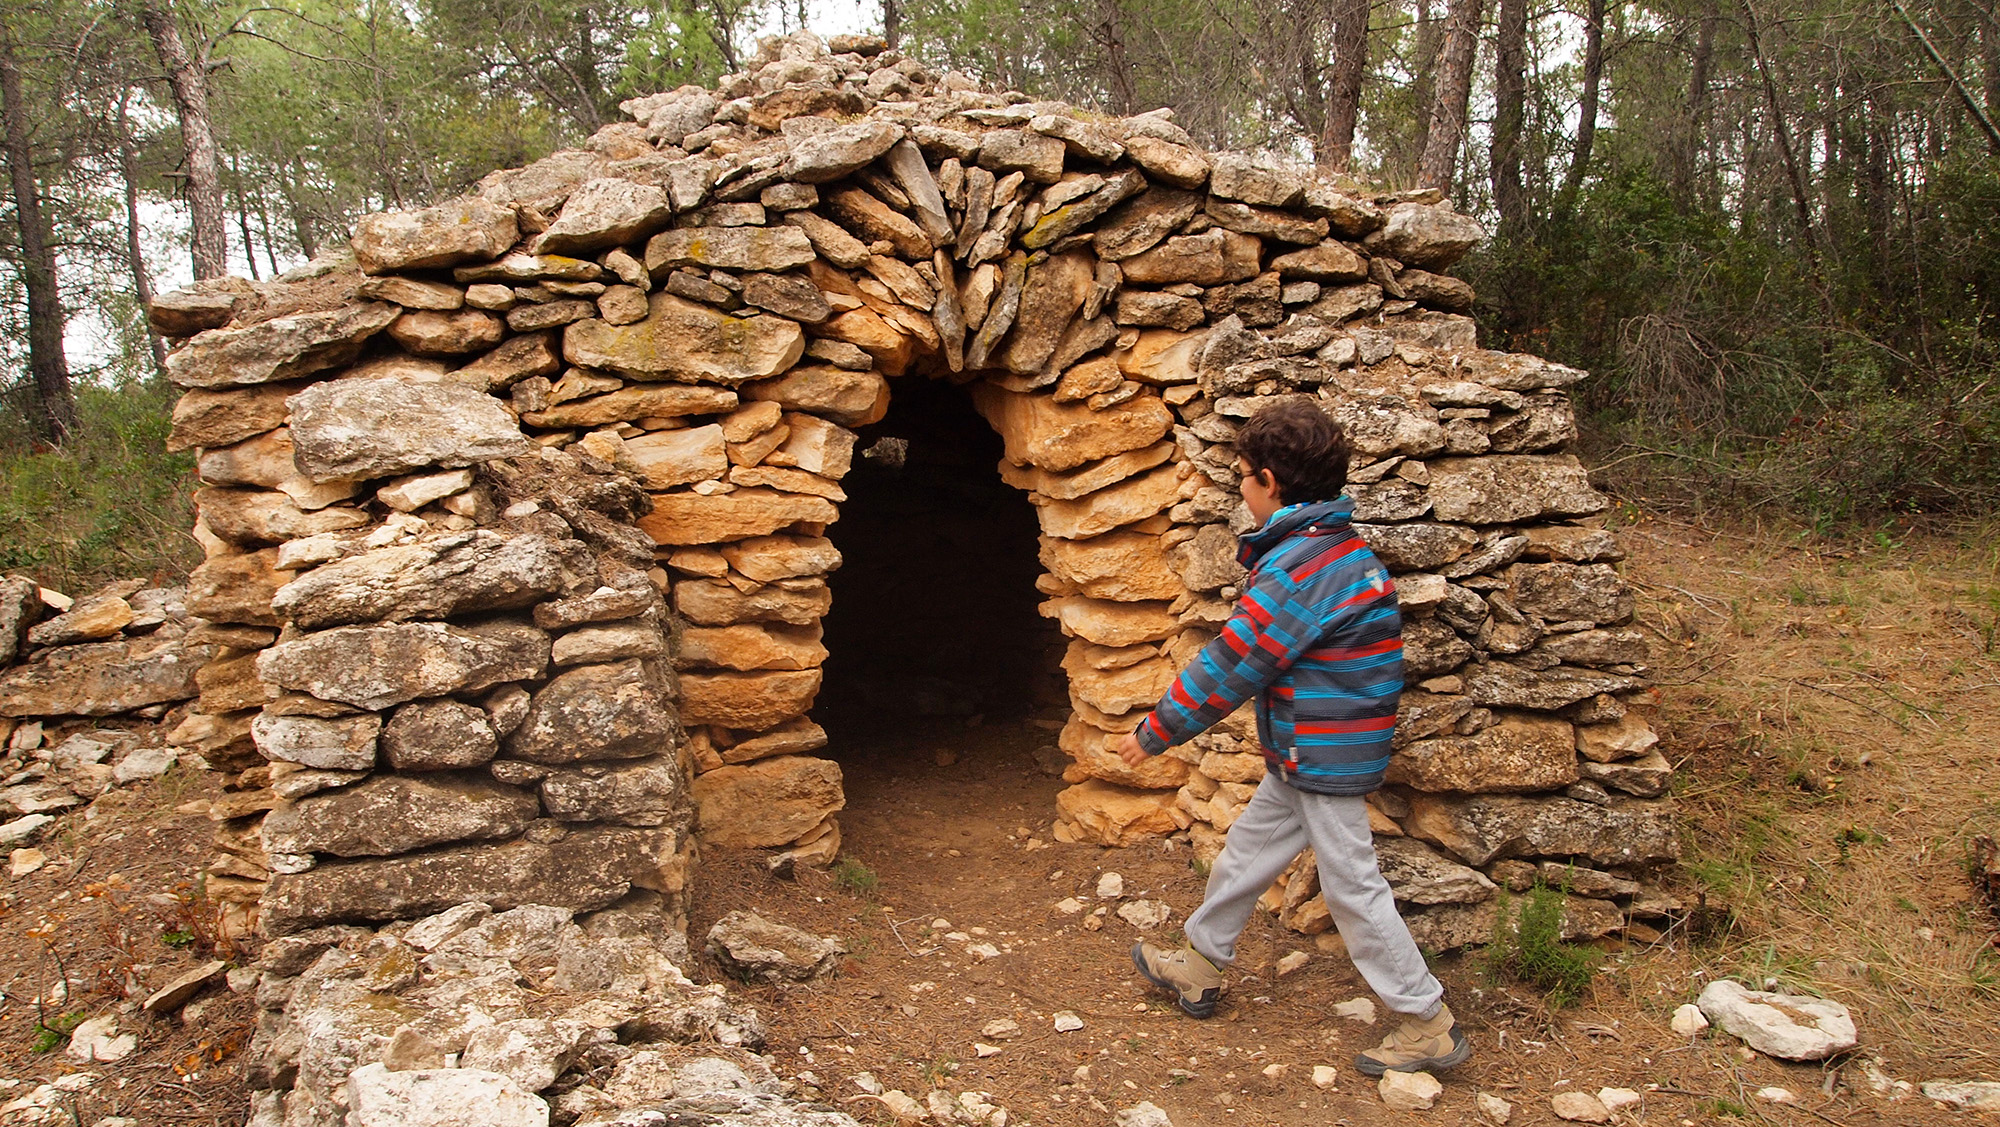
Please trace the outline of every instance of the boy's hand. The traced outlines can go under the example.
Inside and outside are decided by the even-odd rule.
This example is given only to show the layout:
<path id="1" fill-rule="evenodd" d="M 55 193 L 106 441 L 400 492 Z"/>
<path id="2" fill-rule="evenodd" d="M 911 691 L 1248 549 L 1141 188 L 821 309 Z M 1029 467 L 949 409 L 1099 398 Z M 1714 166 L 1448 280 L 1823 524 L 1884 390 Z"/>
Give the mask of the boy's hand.
<path id="1" fill-rule="evenodd" d="M 1127 733 L 1118 744 L 1117 755 L 1126 765 L 1136 768 L 1144 764 L 1150 756 L 1139 743 L 1135 733 Z"/>

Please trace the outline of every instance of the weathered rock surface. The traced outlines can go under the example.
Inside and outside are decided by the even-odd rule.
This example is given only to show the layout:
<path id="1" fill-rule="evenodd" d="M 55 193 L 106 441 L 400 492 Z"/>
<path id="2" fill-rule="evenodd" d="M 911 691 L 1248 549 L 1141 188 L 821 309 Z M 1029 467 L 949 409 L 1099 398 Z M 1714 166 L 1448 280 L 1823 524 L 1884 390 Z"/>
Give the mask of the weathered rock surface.
<path id="1" fill-rule="evenodd" d="M 271 853 L 325 853 L 340 857 L 390 856 L 455 841 L 510 837 L 521 832 L 539 811 L 535 795 L 507 787 L 477 774 L 457 775 L 432 774 L 420 776 L 381 775 L 354 786 L 308 796 L 272 811 L 263 824 L 264 847 Z"/>
<path id="2" fill-rule="evenodd" d="M 367 303 L 329 312 L 297 314 L 238 329 L 217 329 L 198 335 L 168 356 L 166 373 L 176 386 L 184 388 L 221 388 L 261 384 L 309 375 L 352 362 L 370 336 L 386 328 L 402 314 L 398 307 L 384 303 Z"/>
<path id="3" fill-rule="evenodd" d="M 738 910 L 724 915 L 707 932 L 706 949 L 732 975 L 746 981 L 774 983 L 811 981 L 834 971 L 846 949 L 837 939 L 824 938 L 765 919 L 753 912 Z"/>
<path id="4" fill-rule="evenodd" d="M 357 264 L 368 274 L 385 274 L 400 270 L 424 270 L 498 258 L 514 244 L 519 234 L 514 210 L 477 196 L 458 198 L 425 210 L 364 215 L 356 224 L 352 242 Z"/>
<path id="5" fill-rule="evenodd" d="M 154 705 L 191 699 L 199 693 L 195 674 L 214 652 L 206 645 L 189 645 L 178 631 L 113 641 L 69 646 L 49 651 L 38 660 L 0 671 L 0 716 L 113 716 Z"/>
<path id="6" fill-rule="evenodd" d="M 380 709 L 414 699 L 477 691 L 500 683 L 539 678 L 547 667 L 549 640 L 541 631 L 524 625 L 507 625 L 471 630 L 434 623 L 339 627 L 280 642 L 258 657 L 258 675 L 268 683 L 364 709 Z"/>
<path id="7" fill-rule="evenodd" d="M 508 755 L 538 763 L 562 764 L 586 761 L 629 758 L 666 753 L 677 719 L 659 678 L 641 661 L 630 660 L 608 665 L 585 666 L 562 672 L 535 692 L 527 717 L 504 743 Z"/>
<path id="8" fill-rule="evenodd" d="M 778 375 L 791 367 L 804 352 L 804 334 L 794 321 L 767 315 L 738 317 L 658 291 L 650 296 L 648 318 L 633 325 L 615 326 L 600 320 L 583 320 L 564 329 L 563 355 L 573 364 L 610 371 L 638 380 L 712 381 L 727 386 Z"/>
<path id="9" fill-rule="evenodd" d="M 290 398 L 292 438 L 299 467 L 316 481 L 349 480 L 388 476 L 430 467 L 450 468 L 527 454 L 534 448 L 498 401 L 474 388 L 452 383 L 414 384 L 392 379 L 352 379 L 318 384 Z"/>
<path id="10" fill-rule="evenodd" d="M 272 608 L 307 630 L 366 622 L 397 622 L 527 606 L 565 588 L 570 577 L 590 563 L 560 542 L 535 534 L 509 537 L 487 530 L 424 536 L 409 544 L 379 548 L 316 567 L 277 591 Z"/>
<path id="11" fill-rule="evenodd" d="M 1706 984 L 1695 1003 L 1709 1020 L 1758 1051 L 1787 1060 L 1802 1061 L 1822 1060 L 1858 1045 L 1858 1033 L 1847 1006 L 1831 1000 L 1747 989 L 1728 979 L 1718 979 Z"/>
<path id="12" fill-rule="evenodd" d="M 738 765 L 728 765 L 702 773 L 692 784 L 700 836 L 706 843 L 727 848 L 754 848 L 784 845 L 800 837 L 844 806 L 841 769 L 832 761 L 800 756 L 787 756 Z"/>

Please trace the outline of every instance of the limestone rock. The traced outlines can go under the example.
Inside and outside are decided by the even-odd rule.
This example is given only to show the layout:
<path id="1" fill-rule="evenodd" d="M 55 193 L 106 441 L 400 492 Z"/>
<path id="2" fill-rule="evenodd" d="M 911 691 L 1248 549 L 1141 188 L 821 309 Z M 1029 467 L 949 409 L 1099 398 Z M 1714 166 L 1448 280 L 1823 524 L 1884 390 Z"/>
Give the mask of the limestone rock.
<path id="1" fill-rule="evenodd" d="M 797 226 L 768 227 L 692 227 L 664 231 L 647 241 L 644 265 L 653 278 L 661 279 L 675 267 L 690 266 L 744 272 L 780 272 L 812 263 L 817 256 L 808 234 Z"/>
<path id="2" fill-rule="evenodd" d="M 1053 472 L 1031 465 L 1017 465 L 1003 458 L 999 465 L 999 471 L 1004 481 L 1013 486 L 1058 501 L 1073 500 L 1124 481 L 1168 460 L 1174 450 L 1170 443 L 1158 443 L 1103 458 L 1067 471 Z"/>
<path id="3" fill-rule="evenodd" d="M 722 426 L 711 425 L 643 434 L 623 443 L 624 454 L 640 472 L 642 480 L 649 489 L 665 489 L 694 482 L 718 479 L 727 473 L 729 464 Z"/>
<path id="4" fill-rule="evenodd" d="M 538 254 L 582 255 L 635 242 L 668 225 L 673 211 L 665 189 L 614 178 L 587 179 L 569 195 L 558 217 L 534 243 Z"/>
<path id="5" fill-rule="evenodd" d="M 822 416 L 844 426 L 857 427 L 879 422 L 886 413 L 890 395 L 888 383 L 879 373 L 848 371 L 836 367 L 815 365 L 797 368 L 778 378 L 746 385 L 741 391 L 745 400 L 776 402 L 787 411 L 802 411 Z"/>
<path id="6" fill-rule="evenodd" d="M 208 389 L 261 384 L 308 375 L 352 362 L 368 339 L 401 316 L 400 307 L 384 303 L 365 303 L 326 312 L 296 314 L 237 329 L 218 329 L 202 333 L 171 353 L 167 361 L 168 376 L 177 387 Z"/>
<path id="7" fill-rule="evenodd" d="M 1124 261 L 1120 264 L 1127 282 L 1157 285 L 1188 283 L 1207 286 L 1246 281 L 1259 273 L 1260 239 L 1217 228 L 1203 234 L 1170 237 L 1164 243 Z"/>
<path id="8" fill-rule="evenodd" d="M 404 857 L 323 863 L 302 874 L 275 874 L 262 901 L 264 926 L 275 937 L 330 923 L 420 918 L 466 902 L 481 902 L 501 911 L 527 904 L 551 905 L 580 911 L 606 907 L 637 887 L 677 893 L 685 884 L 687 840 L 675 830 L 600 827 L 576 830 L 559 842 L 544 844 L 521 838 L 506 842 L 449 847 Z"/>
<path id="9" fill-rule="evenodd" d="M 1003 439 L 1007 459 L 1014 464 L 1054 471 L 1070 470 L 1101 458 L 1151 446 L 1170 431 L 1174 421 L 1171 409 L 1156 397 L 1142 396 L 1100 412 L 1079 404 L 1056 404 L 1046 396 L 1011 393 L 984 382 L 974 388 L 975 405 Z"/>
<path id="10" fill-rule="evenodd" d="M 616 326 L 595 319 L 576 322 L 564 329 L 564 355 L 572 364 L 614 372 L 638 380 L 708 381 L 732 386 L 747 381 L 775 376 L 789 369 L 804 352 L 804 334 L 794 321 L 767 315 L 738 317 L 658 291 L 649 297 L 649 316 L 636 324 Z"/>
<path id="11" fill-rule="evenodd" d="M 77 601 L 65 612 L 31 627 L 27 635 L 28 643 L 37 646 L 61 646 L 109 639 L 119 634 L 135 617 L 132 609 L 125 599 L 110 594 Z"/>
<path id="12" fill-rule="evenodd" d="M 198 694 L 196 673 L 212 654 L 211 647 L 187 644 L 177 630 L 108 642 L 67 646 L 52 650 L 36 660 L 0 671 L 0 716 L 50 717 L 119 715 L 153 705 L 190 700 Z"/>
<path id="13" fill-rule="evenodd" d="M 1469 665 L 1464 672 L 1466 691 L 1479 705 L 1554 711 L 1601 694 L 1613 694 L 1643 687 L 1646 683 L 1638 678 L 1561 665 L 1540 669 L 1508 661 L 1495 660 Z"/>
<path id="14" fill-rule="evenodd" d="M 708 724 L 753 731 L 767 728 L 807 712 L 821 685 L 821 672 L 816 668 L 806 670 L 747 673 L 686 673 L 680 678 L 682 721 L 690 725 Z"/>
<path id="15" fill-rule="evenodd" d="M 1580 516 L 1598 512 L 1609 506 L 1609 499 L 1591 487 L 1581 463 L 1572 455 L 1497 455 L 1478 458 L 1441 458 L 1429 462 L 1429 499 L 1438 520 L 1483 524 L 1526 522 L 1552 516 Z"/>
<path id="16" fill-rule="evenodd" d="M 539 787 L 546 816 L 567 821 L 635 826 L 664 826 L 682 817 L 687 807 L 687 792 L 678 763 L 673 757 L 665 755 L 606 768 L 556 769 L 542 779 Z"/>
<path id="17" fill-rule="evenodd" d="M 1406 837 L 1385 837 L 1377 839 L 1376 848 L 1380 867 L 1397 900 L 1417 904 L 1475 903 L 1491 899 L 1498 887 L 1480 872 L 1451 860 L 1420 841 Z"/>
<path id="18" fill-rule="evenodd" d="M 1557 1117 L 1566 1121 L 1592 1123 L 1610 1123 L 1612 1117 L 1610 1112 L 1596 1096 L 1588 1092 L 1570 1091 L 1557 1094 L 1551 1098 L 1551 1109 Z"/>
<path id="19" fill-rule="evenodd" d="M 837 519 L 838 509 L 824 498 L 781 493 L 763 488 L 748 488 L 709 497 L 693 493 L 675 493 L 655 496 L 653 511 L 640 519 L 638 526 L 661 545 L 719 544 L 776 533 L 796 523 L 829 523 Z"/>
<path id="20" fill-rule="evenodd" d="M 404 314 L 389 326 L 387 334 L 410 353 L 419 357 L 452 356 L 489 349 L 500 342 L 505 331 L 503 320 L 488 313 L 469 308 L 451 311 L 415 310 Z"/>
<path id="21" fill-rule="evenodd" d="M 725 765 L 699 775 L 692 784 L 700 836 L 705 843 L 723 848 L 764 848 L 789 844 L 844 807 L 841 770 L 833 761 L 799 756 L 782 756 L 739 765 Z"/>
<path id="22" fill-rule="evenodd" d="M 1629 620 L 1635 608 L 1635 597 L 1610 564 L 1516 564 L 1507 570 L 1509 599 L 1524 613 L 1537 615 L 1551 622 L 1586 620 L 1601 623 L 1617 623 Z M 1582 647 L 1588 640 L 1550 640 L 1557 647 Z M 1642 638 L 1630 654 L 1614 655 L 1628 658 L 1634 653 L 1643 661 L 1644 651 Z"/>
<path id="23" fill-rule="evenodd" d="M 779 622 L 799 626 L 815 625 L 831 606 L 830 593 L 823 583 L 801 590 L 791 590 L 773 585 L 745 595 L 727 583 L 684 581 L 674 586 L 674 607 L 691 623 L 702 626 L 727 626 L 752 622 Z"/>
<path id="24" fill-rule="evenodd" d="M 1476 220 L 1436 206 L 1404 203 L 1389 208 L 1383 227 L 1368 238 L 1369 245 L 1406 264 L 1430 270 L 1448 268 L 1485 237 L 1486 231 Z"/>
<path id="25" fill-rule="evenodd" d="M 787 119 L 782 128 L 790 150 L 784 168 L 785 179 L 800 183 L 820 184 L 837 180 L 865 167 L 884 155 L 904 137 L 903 128 L 891 122 L 870 119 L 842 126 L 819 116 Z"/>
<path id="26" fill-rule="evenodd" d="M 846 949 L 837 939 L 821 937 L 764 919 L 752 911 L 735 910 L 722 917 L 708 930 L 706 949 L 730 974 L 745 981 L 758 981 L 772 984 L 811 981 L 834 971 Z"/>
<path id="27" fill-rule="evenodd" d="M 824 575 L 837 569 L 842 561 L 838 549 L 825 537 L 779 536 L 775 535 L 748 539 L 723 546 L 722 553 L 730 567 L 745 576 L 760 583 L 789 578 Z"/>
<path id="28" fill-rule="evenodd" d="M 1169 508 L 1178 499 L 1179 477 L 1172 467 L 1165 466 L 1071 501 L 1047 501 L 1037 508 L 1042 531 L 1049 537 L 1071 540 L 1087 539 L 1148 518 Z"/>
<path id="29" fill-rule="evenodd" d="M 1057 808 L 1061 823 L 1074 827 L 1077 840 L 1112 846 L 1122 846 L 1173 833 L 1179 827 L 1173 816 L 1175 794 L 1171 791 L 1139 791 L 1096 780 L 1091 780 L 1066 788 L 1057 795 Z"/>
<path id="30" fill-rule="evenodd" d="M 214 390 L 190 389 L 177 400 L 173 409 L 173 426 L 165 442 L 166 451 L 175 452 L 196 448 L 212 448 L 230 445 L 283 426 L 287 415 L 285 399 L 299 389 L 296 384 L 280 383 Z"/>
<path id="31" fill-rule="evenodd" d="M 744 624 L 724 627 L 689 627 L 683 632 L 677 662 L 684 668 L 715 667 L 747 672 L 758 670 L 803 670 L 821 667 L 827 656 L 827 650 L 820 642 L 820 628 L 787 628 L 775 625 Z"/>
<path id="32" fill-rule="evenodd" d="M 309 631 L 339 625 L 446 617 L 468 611 L 482 612 L 526 606 L 565 588 L 568 577 L 590 561 L 537 533 L 511 537 L 481 529 L 462 533 L 432 534 L 409 543 L 375 549 L 319 566 L 281 588 L 272 600 L 273 609 Z"/>
<path id="33" fill-rule="evenodd" d="M 460 1057 L 460 1070 L 480 1070 L 501 1075 L 513 1081 L 525 1092 L 536 1092 L 548 1087 L 568 1068 L 578 1045 L 580 1030 L 574 1025 L 533 1018 L 505 1020 L 473 1032 Z"/>
<path id="34" fill-rule="evenodd" d="M 1172 568 L 1168 554 L 1162 552 L 1159 538 L 1143 532 L 1112 532 L 1080 541 L 1043 537 L 1040 550 L 1041 562 L 1057 580 L 1073 585 L 1077 592 L 1090 598 L 1120 602 L 1176 599 L 1187 590 Z"/>
<path id="35" fill-rule="evenodd" d="M 378 275 L 407 270 L 425 270 L 494 259 L 506 252 L 520 235 L 514 210 L 477 196 L 467 196 L 419 211 L 367 214 L 356 222 L 352 243 L 357 263 L 365 273 Z"/>
<path id="36" fill-rule="evenodd" d="M 1558 789 L 1578 780 L 1574 732 L 1568 722 L 1552 718 L 1518 714 L 1503 714 L 1497 722 L 1469 736 L 1448 736 L 1416 740 L 1401 746 L 1391 761 L 1387 781 L 1413 786 L 1419 790 L 1492 793 L 1528 792 Z"/>
<path id="37" fill-rule="evenodd" d="M 1848 1007 L 1833 1000 L 1747 989 L 1725 978 L 1708 982 L 1695 1003 L 1710 1021 L 1741 1039 L 1753 1049 L 1778 1058 L 1796 1061 L 1822 1060 L 1855 1047 L 1859 1039 Z"/>
<path id="38" fill-rule="evenodd" d="M 1051 600 L 1043 605 L 1044 614 L 1058 619 L 1066 633 L 1105 646 L 1123 646 L 1169 638 L 1180 633 L 1179 619 L 1167 612 L 1164 605 L 1155 603 L 1121 603 L 1070 596 Z"/>
<path id="39" fill-rule="evenodd" d="M 527 718 L 503 741 L 508 755 L 532 762 L 554 764 L 637 757 L 665 753 L 674 734 L 676 718 L 662 686 L 641 661 L 629 660 L 611 665 L 585 666 L 560 673 L 534 693 Z"/>
<path id="40" fill-rule="evenodd" d="M 485 709 L 449 699 L 412 701 L 396 709 L 383 725 L 378 749 L 389 765 L 400 771 L 428 771 L 480 766 L 498 754 L 498 737 Z"/>
<path id="41" fill-rule="evenodd" d="M 476 775 L 380 775 L 351 787 L 310 795 L 272 811 L 263 823 L 264 848 L 273 853 L 325 853 L 340 857 L 392 856 L 456 841 L 511 837 L 521 832 L 540 810 L 535 796 Z"/>
<path id="42" fill-rule="evenodd" d="M 1389 1071 L 1383 1074 L 1378 1083 L 1378 1094 L 1385 1106 L 1398 1111 L 1416 1111 L 1429 1110 L 1444 1090 L 1442 1083 L 1426 1072 Z"/>
<path id="43" fill-rule="evenodd" d="M 236 544 L 256 547 L 328 533 L 365 527 L 371 520 L 364 511 L 342 507 L 329 507 L 310 512 L 300 508 L 283 492 L 209 487 L 195 491 L 195 500 L 202 522 L 212 533 Z"/>
<path id="44" fill-rule="evenodd" d="M 1678 856 L 1678 840 L 1673 811 L 1661 803 L 1623 800 L 1600 806 L 1555 796 L 1446 796 L 1417 793 L 1411 797 L 1411 814 L 1402 820 L 1403 828 L 1411 835 L 1446 849 L 1475 867 L 1509 857 L 1582 856 L 1604 865 L 1645 865 L 1671 860 Z"/>
<path id="45" fill-rule="evenodd" d="M 373 713 L 329 718 L 273 714 L 265 711 L 251 722 L 251 733 L 259 752 L 268 760 L 324 770 L 365 771 L 374 766 L 382 720 Z"/>
<path id="46" fill-rule="evenodd" d="M 451 468 L 530 453 L 534 448 L 499 402 L 483 392 L 456 383 L 414 384 L 392 379 L 353 379 L 320 383 L 291 398 L 292 436 L 298 466 L 316 481 L 382 477 L 430 467 Z"/>
<path id="47" fill-rule="evenodd" d="M 487 626 L 475 631 L 432 622 L 339 627 L 280 642 L 258 656 L 258 673 L 268 683 L 366 709 L 381 709 L 410 700 L 479 690 L 505 682 L 539 678 L 548 665 L 548 637 L 530 626 Z"/>
<path id="48" fill-rule="evenodd" d="M 1598 763 L 1607 763 L 1642 756 L 1658 744 L 1658 737 L 1644 719 L 1634 714 L 1628 713 L 1610 722 L 1594 724 L 1579 724 L 1576 729 L 1578 752 L 1587 760 Z"/>
<path id="49" fill-rule="evenodd" d="M 546 410 L 523 412 L 522 421 L 532 426 L 554 429 L 578 427 L 599 427 L 649 417 L 674 417 L 720 413 L 736 408 L 738 401 L 736 393 L 722 388 L 680 385 L 659 385 L 642 387 L 630 387 L 557 405 Z"/>

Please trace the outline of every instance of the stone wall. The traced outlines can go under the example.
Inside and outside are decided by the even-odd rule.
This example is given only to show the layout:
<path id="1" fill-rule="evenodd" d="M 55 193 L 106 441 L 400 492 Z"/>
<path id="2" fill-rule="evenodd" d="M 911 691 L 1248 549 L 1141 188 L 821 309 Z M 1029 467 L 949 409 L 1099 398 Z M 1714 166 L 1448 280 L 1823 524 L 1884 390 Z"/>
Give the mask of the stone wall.
<path id="1" fill-rule="evenodd" d="M 1360 528 L 1398 578 L 1410 681 L 1390 786 L 1372 800 L 1386 863 L 1425 943 L 1447 947 L 1489 934 L 1496 885 L 1523 887 L 1550 865 L 1571 873 L 1573 932 L 1598 935 L 1647 902 L 1633 878 L 1675 854 L 1665 764 L 1641 715 L 1645 654 L 1611 536 L 1586 520 L 1608 507 L 1573 456 L 1572 368 L 1476 347 L 1469 286 L 1443 274 L 1484 232 L 1425 193 L 1364 197 L 1256 157 L 1203 153 L 1164 111 L 1116 120 L 935 74 L 869 40 L 771 39 L 746 73 L 624 104 L 635 119 L 429 210 L 364 217 L 353 240 L 357 264 L 273 292 L 218 285 L 163 297 L 154 323 L 187 339 L 168 366 L 184 389 L 173 441 L 202 448 L 204 565 L 194 583 L 198 614 L 242 629 L 216 664 L 236 670 L 233 694 L 203 692 L 215 740 L 251 740 L 269 761 L 273 812 L 250 859 L 275 875 L 260 896 L 277 931 L 354 914 L 359 889 L 378 897 L 367 912 L 410 915 L 469 898 L 587 908 L 619 882 L 671 886 L 684 846 L 678 796 L 690 793 L 702 840 L 829 861 L 839 848 L 840 774 L 812 717 L 837 554 L 823 532 L 838 517 L 859 428 L 882 418 L 898 379 L 960 382 L 1005 443 L 1000 476 L 1029 494 L 1041 521 L 1043 613 L 1061 624 L 1074 714 L 1059 742 L 1071 760 L 1056 836 L 1114 846 L 1175 834 L 1211 856 L 1263 770 L 1245 711 L 1217 731 L 1133 770 L 1110 750 L 1227 616 L 1238 582 L 1232 436 L 1272 396 L 1310 395 L 1347 426 Z M 476 885 L 488 867 L 534 883 L 552 854 L 605 859 L 588 896 Z M 1323 931 L 1308 864 L 1272 898 L 1291 926 Z"/>

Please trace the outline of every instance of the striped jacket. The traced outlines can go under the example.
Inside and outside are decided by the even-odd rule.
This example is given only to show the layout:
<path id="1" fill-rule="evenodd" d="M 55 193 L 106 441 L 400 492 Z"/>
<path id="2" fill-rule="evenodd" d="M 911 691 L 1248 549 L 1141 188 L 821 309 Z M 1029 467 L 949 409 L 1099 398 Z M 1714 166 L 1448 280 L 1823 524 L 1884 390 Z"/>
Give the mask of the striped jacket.
<path id="1" fill-rule="evenodd" d="M 1363 795 L 1379 787 L 1388 766 L 1402 680 L 1401 621 L 1393 585 L 1384 567 L 1350 525 L 1353 501 L 1346 498 L 1287 506 L 1242 539 L 1238 560 L 1250 571 L 1243 594 L 1223 630 L 1178 677 L 1134 734 L 1147 753 L 1157 754 L 1210 728 L 1255 694 L 1257 728 L 1267 766 L 1299 790 L 1334 795 Z"/>

